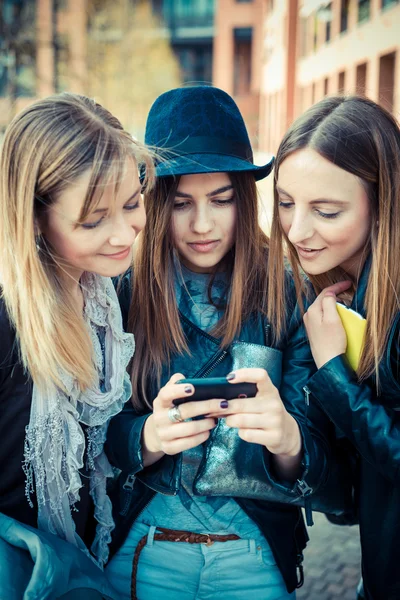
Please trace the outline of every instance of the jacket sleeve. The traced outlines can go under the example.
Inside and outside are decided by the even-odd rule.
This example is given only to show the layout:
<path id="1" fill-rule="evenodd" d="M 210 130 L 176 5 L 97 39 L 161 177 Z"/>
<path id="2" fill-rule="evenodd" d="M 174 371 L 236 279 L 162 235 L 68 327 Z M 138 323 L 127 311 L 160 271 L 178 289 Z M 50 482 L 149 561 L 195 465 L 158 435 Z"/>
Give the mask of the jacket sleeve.
<path id="1" fill-rule="evenodd" d="M 384 407 L 372 389 L 365 383 L 358 383 L 356 374 L 349 365 L 344 354 L 334 358 L 320 368 L 311 378 L 307 385 L 310 391 L 330 418 L 355 446 L 363 458 L 367 461 L 386 478 L 393 481 L 398 480 L 400 461 L 400 412 Z"/>
<path id="2" fill-rule="evenodd" d="M 291 492 L 306 495 L 317 490 L 327 480 L 330 457 L 330 448 L 333 441 L 333 426 L 319 405 L 310 395 L 306 386 L 311 376 L 315 373 L 316 369 L 298 308 L 297 307 L 290 322 L 286 345 L 283 349 L 283 372 L 280 390 L 281 398 L 287 410 L 297 421 L 302 438 L 303 444 L 302 472 L 299 476 L 296 483 L 291 485 Z M 284 491 L 288 489 L 284 482 L 275 481 L 275 485 Z"/>
<path id="3" fill-rule="evenodd" d="M 163 493 L 169 493 L 175 490 L 175 480 L 180 469 L 181 455 L 170 456 L 165 454 L 160 460 L 144 468 L 142 448 L 142 434 L 145 423 L 151 413 L 138 415 L 129 399 L 122 411 L 111 420 L 108 430 L 105 450 L 110 463 L 126 474 L 134 475 L 147 486 Z"/>
<path id="4" fill-rule="evenodd" d="M 146 420 L 150 414 L 138 415 L 134 409 L 129 399 L 121 412 L 113 417 L 110 422 L 107 433 L 107 438 L 105 448 L 107 456 L 112 465 L 123 471 L 129 472 L 135 474 L 143 469 L 143 463 L 141 439 L 144 425 Z"/>

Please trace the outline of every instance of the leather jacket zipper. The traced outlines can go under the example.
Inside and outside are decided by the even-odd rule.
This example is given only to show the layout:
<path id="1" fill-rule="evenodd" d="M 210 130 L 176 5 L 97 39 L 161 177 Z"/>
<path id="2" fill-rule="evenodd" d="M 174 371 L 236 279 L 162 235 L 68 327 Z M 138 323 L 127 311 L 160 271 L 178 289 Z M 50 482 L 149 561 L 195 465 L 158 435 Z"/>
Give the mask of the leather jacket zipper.
<path id="1" fill-rule="evenodd" d="M 312 512 L 311 499 L 308 497 L 312 494 L 313 490 L 306 482 L 304 478 L 307 474 L 307 470 L 305 470 L 303 475 L 303 479 L 300 480 L 298 479 L 296 484 L 297 488 L 304 499 L 304 506 L 307 526 L 313 526 L 314 524 L 312 516 Z"/>
<path id="2" fill-rule="evenodd" d="M 271 325 L 268 323 L 266 323 L 264 327 L 265 335 L 265 346 L 270 347 L 271 347 L 271 337 L 272 339 L 271 332 Z"/>
<path id="3" fill-rule="evenodd" d="M 132 499 L 132 495 L 135 482 L 136 476 L 130 473 L 122 487 L 124 491 L 124 503 L 123 508 L 120 512 L 121 516 L 126 516 L 128 512 Z M 154 494 L 152 497 L 139 512 L 137 516 L 135 517 L 135 521 L 150 503 L 154 496 Z M 147 484 L 146 485 L 155 493 L 166 493 L 164 492 L 160 492 Z M 177 496 L 177 491 L 166 495 Z"/>
<path id="4" fill-rule="evenodd" d="M 217 356 L 213 356 L 210 360 L 203 368 L 198 371 L 195 375 L 196 378 L 204 378 L 208 376 L 216 366 L 218 366 L 224 359 L 227 356 L 228 352 L 224 350 L 222 350 Z"/>
<path id="5" fill-rule="evenodd" d="M 123 516 L 126 516 L 130 506 L 133 489 L 136 477 L 132 474 L 129 474 L 125 482 L 122 487 L 124 491 L 124 504 L 122 509 L 119 513 Z"/>
<path id="6" fill-rule="evenodd" d="M 222 362 L 225 357 L 228 353 L 226 350 L 222 350 L 212 356 L 209 360 L 193 377 L 198 378 L 202 378 L 207 377 L 212 370 Z M 218 348 L 220 341 L 206 332 L 201 329 L 194 324 L 184 315 L 179 311 L 180 318 L 188 324 L 188 325 L 202 336 L 216 344 Z"/>
<path id="7" fill-rule="evenodd" d="M 304 499 L 304 506 L 307 526 L 311 526 L 314 524 L 312 516 L 312 505 L 310 497 L 314 490 L 309 486 L 305 480 L 308 472 L 308 466 L 306 463 L 304 466 L 303 478 L 297 480 L 297 488 Z M 305 402 L 306 406 L 305 417 L 306 424 L 307 426 L 308 412 L 310 391 L 308 387 L 304 385 L 303 390 L 305 394 Z"/>

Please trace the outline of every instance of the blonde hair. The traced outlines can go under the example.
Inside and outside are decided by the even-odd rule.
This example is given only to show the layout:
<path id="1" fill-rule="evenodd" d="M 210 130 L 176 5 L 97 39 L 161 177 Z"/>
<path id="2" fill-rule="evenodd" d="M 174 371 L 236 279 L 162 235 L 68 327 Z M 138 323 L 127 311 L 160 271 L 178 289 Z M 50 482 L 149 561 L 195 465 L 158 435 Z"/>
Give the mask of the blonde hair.
<path id="1" fill-rule="evenodd" d="M 43 242 L 38 250 L 35 234 L 40 213 L 56 201 L 57 195 L 88 169 L 91 169 L 91 177 L 80 217 L 81 221 L 94 209 L 99 200 L 95 189 L 113 181 L 117 190 L 127 157 L 132 157 L 140 168 L 146 168 L 146 184 L 151 187 L 153 179 L 153 162 L 150 152 L 125 132 L 117 119 L 93 100 L 79 95 L 63 93 L 36 102 L 15 117 L 6 130 L 0 158 L 0 263 L 1 291 L 10 320 L 15 329 L 22 362 L 36 385 L 43 387 L 52 383 L 62 387 L 59 375 L 60 371 L 73 376 L 82 390 L 94 382 L 93 350 L 86 325 L 62 282 L 62 266 L 52 254 L 49 246 Z"/>
<path id="2" fill-rule="evenodd" d="M 360 381 L 373 374 L 379 390 L 379 364 L 385 352 L 391 327 L 400 307 L 400 262 L 397 254 L 400 243 L 400 134 L 399 125 L 391 114 L 371 100 L 356 96 L 327 98 L 317 103 L 296 120 L 285 135 L 278 150 L 275 167 L 274 213 L 270 239 L 272 260 L 270 264 L 270 287 L 274 286 L 276 298 L 282 298 L 285 283 L 283 247 L 286 246 L 298 293 L 308 291 L 296 251 L 281 228 L 278 208 L 279 198 L 276 187 L 280 166 L 288 155 L 303 148 L 311 148 L 329 161 L 359 178 L 367 193 L 370 206 L 371 220 L 371 231 L 364 249 L 365 259 L 371 253 L 371 264 L 365 298 L 367 321 L 366 339 L 358 370 L 358 376 Z M 309 278 L 317 294 L 330 284 L 350 277 L 339 266 L 327 272 Z M 280 317 L 276 312 L 276 304 L 272 304 L 268 316 L 279 324 Z"/>

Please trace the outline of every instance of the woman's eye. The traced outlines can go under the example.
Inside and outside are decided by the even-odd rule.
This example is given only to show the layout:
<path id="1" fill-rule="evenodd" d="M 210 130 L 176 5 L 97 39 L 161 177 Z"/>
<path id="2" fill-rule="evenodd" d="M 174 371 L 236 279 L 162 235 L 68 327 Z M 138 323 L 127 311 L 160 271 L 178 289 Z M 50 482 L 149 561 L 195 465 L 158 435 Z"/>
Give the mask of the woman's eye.
<path id="1" fill-rule="evenodd" d="M 81 224 L 82 228 L 87 229 L 93 229 L 99 226 L 103 220 L 104 218 L 105 217 L 101 217 L 98 221 L 91 223 L 83 223 Z"/>
<path id="2" fill-rule="evenodd" d="M 174 210 L 181 210 L 185 208 L 188 204 L 188 202 L 175 202 L 174 205 Z"/>
<path id="3" fill-rule="evenodd" d="M 232 196 L 231 198 L 221 199 L 215 199 L 214 198 L 213 203 L 218 205 L 219 206 L 229 205 L 233 203 L 234 199 Z"/>
<path id="4" fill-rule="evenodd" d="M 293 206 L 293 202 L 287 202 L 279 201 L 278 205 L 280 206 L 278 207 L 289 209 L 287 208 L 291 208 Z"/>
<path id="5" fill-rule="evenodd" d="M 328 219 L 333 219 L 339 216 L 340 215 L 340 211 L 339 211 L 335 213 L 325 213 L 319 210 L 316 210 L 317 214 L 322 217 Z"/>
<path id="6" fill-rule="evenodd" d="M 138 208 L 140 203 L 139 201 L 138 201 L 133 204 L 129 204 L 124 206 L 124 209 L 128 211 L 132 211 Z"/>

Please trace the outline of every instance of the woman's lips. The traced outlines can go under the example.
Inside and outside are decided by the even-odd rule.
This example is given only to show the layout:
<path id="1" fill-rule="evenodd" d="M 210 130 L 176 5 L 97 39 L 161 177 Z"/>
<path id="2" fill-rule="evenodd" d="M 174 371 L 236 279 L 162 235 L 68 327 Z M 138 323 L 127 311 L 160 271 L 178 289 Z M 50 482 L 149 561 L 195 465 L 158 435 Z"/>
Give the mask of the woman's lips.
<path id="1" fill-rule="evenodd" d="M 213 251 L 219 244 L 221 242 L 218 240 L 204 240 L 206 241 L 188 243 L 188 246 L 193 250 L 200 253 L 205 253 Z"/>
<path id="2" fill-rule="evenodd" d="M 131 247 L 129 247 L 124 250 L 120 252 L 113 254 L 103 254 L 103 256 L 105 256 L 108 258 L 116 260 L 121 260 L 127 258 L 130 253 L 131 249 Z"/>
<path id="3" fill-rule="evenodd" d="M 303 258 L 307 260 L 311 260 L 316 258 L 322 253 L 325 248 L 318 249 L 314 249 L 304 248 L 297 245 L 296 244 L 296 249 L 299 255 Z"/>

